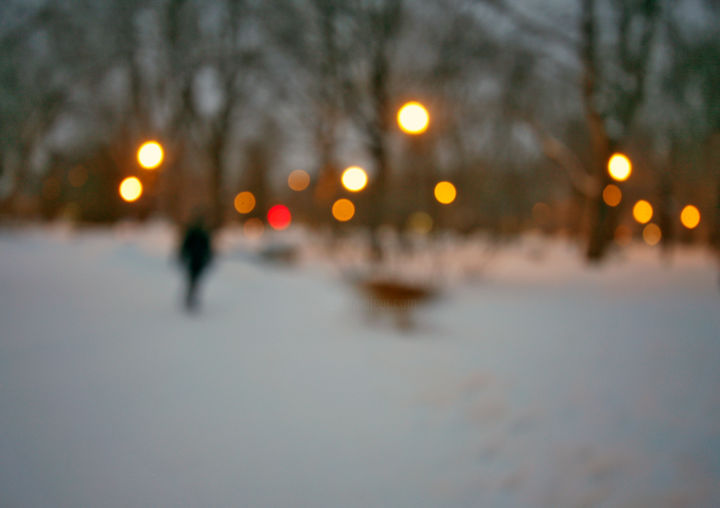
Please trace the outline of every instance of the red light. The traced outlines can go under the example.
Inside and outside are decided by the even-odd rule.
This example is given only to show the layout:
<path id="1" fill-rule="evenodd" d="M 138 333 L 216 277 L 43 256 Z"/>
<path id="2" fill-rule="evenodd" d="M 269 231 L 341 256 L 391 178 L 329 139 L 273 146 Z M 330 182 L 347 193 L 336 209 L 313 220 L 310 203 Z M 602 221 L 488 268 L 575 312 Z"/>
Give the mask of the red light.
<path id="1" fill-rule="evenodd" d="M 273 229 L 278 230 L 284 230 L 290 225 L 292 218 L 290 211 L 285 205 L 276 205 L 268 210 L 267 216 L 268 222 Z"/>

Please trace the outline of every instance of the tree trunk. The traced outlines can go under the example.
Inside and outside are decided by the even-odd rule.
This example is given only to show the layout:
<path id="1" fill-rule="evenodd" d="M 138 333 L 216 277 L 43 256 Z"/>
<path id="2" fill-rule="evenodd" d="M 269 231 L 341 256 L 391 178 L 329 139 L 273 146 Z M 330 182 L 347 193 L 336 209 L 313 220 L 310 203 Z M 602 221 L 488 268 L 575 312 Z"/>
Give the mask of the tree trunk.
<path id="1" fill-rule="evenodd" d="M 374 162 L 376 173 L 373 181 L 368 188 L 368 195 L 370 206 L 369 225 L 371 232 L 371 250 L 372 256 L 375 261 L 381 261 L 383 257 L 382 248 L 379 237 L 379 229 L 382 224 L 385 217 L 386 209 L 386 199 L 388 172 L 387 150 L 385 144 L 385 132 L 377 132 L 373 140 L 370 148 L 370 152 Z"/>
<path id="2" fill-rule="evenodd" d="M 211 229 L 219 229 L 222 225 L 224 221 L 224 211 L 222 191 L 223 177 L 223 167 L 224 141 L 225 135 L 217 135 L 211 144 L 211 150 L 210 159 L 211 165 L 209 174 L 210 186 L 210 200 L 209 221 Z"/>
<path id="3" fill-rule="evenodd" d="M 602 189 L 611 182 L 606 170 L 606 165 L 611 155 L 618 147 L 618 139 L 611 138 L 606 127 L 606 116 L 613 118 L 621 127 L 620 138 L 625 136 L 644 97 L 644 89 L 652 40 L 655 32 L 659 5 L 658 0 L 646 0 L 638 10 L 628 4 L 619 4 L 620 25 L 626 28 L 620 32 L 619 53 L 619 64 L 624 73 L 633 78 L 634 86 L 629 90 L 621 91 L 615 99 L 611 110 L 601 111 L 598 107 L 600 86 L 600 71 L 595 0 L 582 0 L 580 32 L 582 40 L 580 55 L 583 67 L 582 93 L 586 119 L 589 131 L 594 163 L 592 169 L 600 184 L 591 197 L 590 228 L 586 256 L 589 261 L 596 262 L 602 259 L 612 238 L 617 221 L 617 209 L 606 206 L 602 197 Z M 626 32 L 635 20 L 640 20 L 642 29 L 637 41 Z M 632 44 L 638 45 L 633 49 Z"/>
<path id="4" fill-rule="evenodd" d="M 715 183 L 716 187 L 714 209 L 714 213 L 709 217 L 710 231 L 710 236 L 709 241 L 711 246 L 720 254 L 720 172 L 716 173 L 717 179 Z M 712 174 L 713 168 L 720 164 L 720 131 L 717 131 L 710 135 L 707 142 L 708 148 L 708 155 L 706 159 L 706 163 L 708 167 L 708 174 Z"/>

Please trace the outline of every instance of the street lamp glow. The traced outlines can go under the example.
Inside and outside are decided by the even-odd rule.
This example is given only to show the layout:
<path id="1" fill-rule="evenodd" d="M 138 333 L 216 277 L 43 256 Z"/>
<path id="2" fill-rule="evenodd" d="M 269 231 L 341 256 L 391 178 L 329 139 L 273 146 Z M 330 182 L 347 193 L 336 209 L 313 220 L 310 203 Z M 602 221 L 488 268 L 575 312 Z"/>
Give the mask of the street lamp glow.
<path id="1" fill-rule="evenodd" d="M 652 219 L 653 215 L 653 210 L 652 206 L 648 201 L 644 200 L 640 200 L 636 202 L 633 208 L 633 216 L 636 221 L 641 224 L 646 224 Z"/>
<path id="2" fill-rule="evenodd" d="M 141 195 L 143 190 L 142 185 L 139 179 L 135 177 L 127 177 L 120 183 L 119 188 L 119 193 L 122 199 L 127 202 L 133 202 L 137 200 Z"/>
<path id="3" fill-rule="evenodd" d="M 334 218 L 340 222 L 346 222 L 353 218 L 355 211 L 355 206 L 350 200 L 343 198 L 336 200 L 332 207 L 332 214 Z"/>
<path id="4" fill-rule="evenodd" d="M 457 193 L 455 186 L 450 182 L 446 181 L 442 181 L 437 183 L 434 189 L 434 195 L 437 201 L 442 204 L 450 204 L 455 200 Z"/>
<path id="5" fill-rule="evenodd" d="M 358 192 L 366 187 L 368 180 L 367 173 L 362 168 L 355 166 L 351 166 L 344 171 L 341 177 L 342 185 L 348 190 L 352 192 Z"/>
<path id="6" fill-rule="evenodd" d="M 660 228 L 654 223 L 650 223 L 645 226 L 642 233 L 643 239 L 647 245 L 651 246 L 655 246 L 661 241 L 662 237 L 662 233 Z"/>
<path id="7" fill-rule="evenodd" d="M 287 229 L 290 225 L 292 220 L 292 215 L 288 208 L 285 205 L 279 204 L 270 208 L 267 213 L 267 219 L 270 226 L 274 229 L 279 231 Z"/>
<path id="8" fill-rule="evenodd" d="M 615 153 L 610 158 L 608 162 L 608 171 L 610 176 L 615 180 L 621 182 L 626 180 L 630 177 L 632 170 L 632 165 L 628 157 L 620 153 Z"/>
<path id="9" fill-rule="evenodd" d="M 400 127 L 405 133 L 412 134 L 421 134 L 427 130 L 429 122 L 429 114 L 426 108 L 420 103 L 412 101 L 405 104 L 399 109 L 397 116 L 397 120 Z"/>
<path id="10" fill-rule="evenodd" d="M 619 205 L 622 199 L 622 193 L 619 187 L 613 184 L 608 184 L 603 191 L 602 197 L 604 201 L 607 205 L 611 207 L 615 207 Z"/>
<path id="11" fill-rule="evenodd" d="M 288 186 L 294 191 L 299 192 L 305 190 L 309 186 L 310 182 L 310 178 L 309 174 L 305 170 L 298 169 L 291 172 L 288 178 Z"/>
<path id="12" fill-rule="evenodd" d="M 691 205 L 686 205 L 683 209 L 681 213 L 681 221 L 684 227 L 688 229 L 694 229 L 700 223 L 701 217 L 699 210 L 695 206 Z"/>
<path id="13" fill-rule="evenodd" d="M 234 207 L 237 212 L 241 214 L 245 214 L 250 213 L 254 209 L 256 205 L 256 201 L 255 197 L 252 192 L 244 191 L 237 194 L 234 199 Z"/>
<path id="14" fill-rule="evenodd" d="M 138 150 L 137 155 L 137 160 L 142 167 L 146 169 L 156 169 L 162 162 L 164 157 L 164 153 L 161 145 L 155 141 L 149 141 L 142 144 Z"/>

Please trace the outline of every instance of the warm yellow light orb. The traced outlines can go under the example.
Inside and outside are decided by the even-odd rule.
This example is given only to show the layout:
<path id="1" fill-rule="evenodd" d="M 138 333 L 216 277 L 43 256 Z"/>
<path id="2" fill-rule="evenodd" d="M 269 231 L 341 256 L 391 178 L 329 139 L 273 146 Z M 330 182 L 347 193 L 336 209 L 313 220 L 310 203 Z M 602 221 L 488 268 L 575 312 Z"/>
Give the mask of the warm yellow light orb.
<path id="1" fill-rule="evenodd" d="M 335 201 L 332 207 L 332 214 L 335 219 L 341 222 L 346 222 L 353 218 L 355 211 L 355 207 L 353 203 L 347 199 L 343 198 Z"/>
<path id="2" fill-rule="evenodd" d="M 699 225 L 701 219 L 701 215 L 697 207 L 692 205 L 688 205 L 683 208 L 681 215 L 681 221 L 684 227 L 689 229 L 693 229 Z"/>
<path id="3" fill-rule="evenodd" d="M 156 169 L 162 162 L 164 157 L 164 153 L 161 145 L 155 141 L 148 141 L 140 146 L 137 153 L 137 158 L 140 165 L 146 169 Z"/>
<path id="4" fill-rule="evenodd" d="M 604 201 L 607 205 L 611 207 L 615 207 L 619 205 L 622 199 L 622 193 L 619 187 L 613 184 L 609 184 L 604 188 L 602 196 Z"/>
<path id="5" fill-rule="evenodd" d="M 405 104 L 399 109 L 397 116 L 397 120 L 400 127 L 403 131 L 409 134 L 421 134 L 427 130 L 429 123 L 429 114 L 427 110 L 422 104 L 413 101 Z"/>
<path id="6" fill-rule="evenodd" d="M 615 153 L 610 158 L 608 162 L 608 172 L 613 179 L 621 182 L 626 180 L 630 177 L 632 170 L 632 165 L 628 157 L 620 153 Z"/>
<path id="7" fill-rule="evenodd" d="M 641 224 L 646 224 L 652 219 L 653 215 L 653 210 L 652 206 L 648 201 L 644 200 L 640 200 L 633 206 L 633 216 L 636 221 Z"/>
<path id="8" fill-rule="evenodd" d="M 368 180 L 367 173 L 362 168 L 355 166 L 351 166 L 344 171 L 341 177 L 342 185 L 348 190 L 354 192 L 358 192 L 366 187 Z"/>
<path id="9" fill-rule="evenodd" d="M 434 189 L 434 195 L 437 201 L 442 204 L 449 204 L 453 202 L 457 196 L 457 192 L 455 186 L 450 182 L 446 181 L 442 181 L 437 183 Z"/>
<path id="10" fill-rule="evenodd" d="M 256 204 L 256 200 L 252 192 L 244 191 L 237 194 L 234 199 L 234 207 L 237 212 L 241 214 L 246 214 L 251 212 L 255 208 Z"/>
<path id="11" fill-rule="evenodd" d="M 644 227 L 643 232 L 643 239 L 647 245 L 653 246 L 658 244 L 662 238 L 662 233 L 660 228 L 654 223 L 650 223 Z"/>
<path id="12" fill-rule="evenodd" d="M 310 182 L 310 176 L 306 171 L 298 169 L 291 172 L 288 178 L 288 186 L 293 190 L 299 192 L 305 190 L 309 186 Z"/>
<path id="13" fill-rule="evenodd" d="M 120 183 L 119 188 L 119 193 L 122 199 L 127 202 L 133 202 L 137 200 L 141 195 L 143 190 L 142 185 L 139 179 L 135 177 L 127 177 Z"/>

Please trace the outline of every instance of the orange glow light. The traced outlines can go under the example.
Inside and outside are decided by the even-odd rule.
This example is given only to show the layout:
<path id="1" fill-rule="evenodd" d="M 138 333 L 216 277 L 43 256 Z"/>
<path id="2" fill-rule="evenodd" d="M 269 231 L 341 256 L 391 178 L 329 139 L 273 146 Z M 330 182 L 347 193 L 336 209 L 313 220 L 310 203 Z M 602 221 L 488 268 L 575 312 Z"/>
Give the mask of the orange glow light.
<path id="1" fill-rule="evenodd" d="M 636 221 L 641 224 L 646 224 L 652 219 L 653 215 L 653 210 L 652 206 L 648 201 L 644 200 L 640 200 L 633 206 L 633 216 Z"/>
<path id="2" fill-rule="evenodd" d="M 613 184 L 609 184 L 604 188 L 602 196 L 604 201 L 607 205 L 611 207 L 615 207 L 619 205 L 622 199 L 622 193 L 619 187 Z"/>
<path id="3" fill-rule="evenodd" d="M 164 158 L 164 153 L 161 145 L 156 141 L 149 141 L 142 144 L 138 150 L 137 155 L 137 160 L 142 167 L 146 169 L 155 169 L 161 164 Z"/>
<path id="4" fill-rule="evenodd" d="M 366 187 L 368 180 L 368 176 L 364 169 L 356 166 L 350 166 L 342 174 L 341 179 L 342 185 L 348 190 L 352 192 L 358 192 L 362 190 Z"/>
<path id="5" fill-rule="evenodd" d="M 632 172 L 632 165 L 628 157 L 620 153 L 615 153 L 610 158 L 608 162 L 608 171 L 610 175 L 614 180 L 622 182 L 628 179 Z"/>
<path id="6" fill-rule="evenodd" d="M 310 177 L 308 173 L 303 170 L 298 169 L 291 172 L 288 178 L 288 184 L 291 189 L 298 192 L 305 190 L 309 186 L 310 182 Z"/>
<path id="7" fill-rule="evenodd" d="M 414 135 L 423 133 L 427 130 L 429 123 L 429 114 L 426 108 L 418 102 L 413 101 L 405 104 L 399 109 L 397 116 L 397 120 L 400 127 L 405 133 Z"/>
<path id="8" fill-rule="evenodd" d="M 287 207 L 283 205 L 276 205 L 271 207 L 267 214 L 268 222 L 273 229 L 278 230 L 284 230 L 290 226 L 292 219 L 291 213 Z"/>
<path id="9" fill-rule="evenodd" d="M 658 244 L 662 237 L 662 233 L 660 228 L 654 223 L 650 223 L 645 226 L 643 230 L 643 239 L 647 245 L 653 246 Z"/>
<path id="10" fill-rule="evenodd" d="M 681 221 L 684 227 L 689 229 L 693 229 L 699 225 L 701 219 L 701 215 L 697 207 L 690 205 L 686 205 L 683 209 L 681 213 Z"/>
<path id="11" fill-rule="evenodd" d="M 119 193 L 122 199 L 127 202 L 133 202 L 137 200 L 141 195 L 143 190 L 142 185 L 139 179 L 135 177 L 128 177 L 123 180 L 119 186 Z"/>
<path id="12" fill-rule="evenodd" d="M 437 201 L 442 204 L 450 204 L 455 200 L 457 193 L 455 186 L 450 182 L 446 181 L 442 181 L 437 183 L 434 189 L 434 195 Z"/>
<path id="13" fill-rule="evenodd" d="M 238 213 L 242 214 L 246 214 L 251 212 L 255 208 L 256 204 L 256 200 L 254 196 L 251 192 L 247 191 L 239 192 L 234 199 L 234 207 Z"/>
<path id="14" fill-rule="evenodd" d="M 336 200 L 332 207 L 332 214 L 335 219 L 341 222 L 346 222 L 353 218 L 355 211 L 355 207 L 353 203 L 347 199 L 343 198 Z"/>

